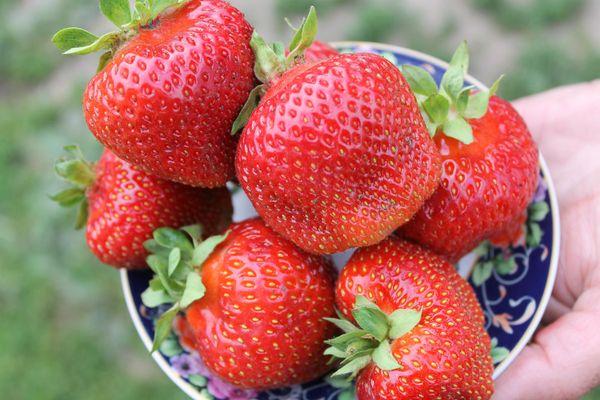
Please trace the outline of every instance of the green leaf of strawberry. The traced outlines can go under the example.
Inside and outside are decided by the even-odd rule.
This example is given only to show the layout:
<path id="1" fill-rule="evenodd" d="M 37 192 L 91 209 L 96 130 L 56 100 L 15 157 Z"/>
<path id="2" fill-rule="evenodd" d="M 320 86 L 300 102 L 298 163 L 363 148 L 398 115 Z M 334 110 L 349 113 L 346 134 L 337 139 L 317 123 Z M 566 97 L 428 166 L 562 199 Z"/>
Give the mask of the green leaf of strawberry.
<path id="1" fill-rule="evenodd" d="M 71 187 L 49 197 L 63 207 L 69 207 L 78 205 L 78 209 L 75 226 L 76 230 L 84 227 L 87 221 L 88 215 L 88 201 L 86 197 L 86 190 L 95 183 L 96 175 L 94 169 L 94 164 L 86 161 L 79 147 L 74 145 L 64 146 L 64 150 L 68 152 L 71 157 L 61 157 L 55 164 L 54 168 L 57 175 L 71 184 Z"/>
<path id="2" fill-rule="evenodd" d="M 180 301 L 180 306 L 185 309 L 195 301 L 200 299 L 204 296 L 206 292 L 206 288 L 204 285 L 200 276 L 196 271 L 193 271 L 188 274 L 184 291 Z"/>
<path id="3" fill-rule="evenodd" d="M 455 118 L 450 120 L 447 120 L 443 123 L 442 128 L 446 136 L 454 138 L 466 144 L 472 143 L 474 139 L 472 129 L 470 125 L 464 118 L 460 117 Z"/>
<path id="4" fill-rule="evenodd" d="M 373 350 L 372 357 L 373 362 L 381 369 L 386 371 L 391 370 L 397 369 L 401 366 L 396 360 L 393 355 L 391 349 L 390 342 L 387 340 L 385 340 L 380 343 L 378 347 Z"/>
<path id="5" fill-rule="evenodd" d="M 129 0 L 100 0 L 99 5 L 101 11 L 119 30 L 107 33 L 99 37 L 82 28 L 70 27 L 60 30 L 52 37 L 52 41 L 65 55 L 84 55 L 102 50 L 106 50 L 99 59 L 98 71 L 102 70 L 121 45 L 137 33 L 140 27 L 148 25 L 162 13 L 169 8 L 183 4 L 189 0 L 135 0 L 133 11 L 130 6 Z"/>
<path id="6" fill-rule="evenodd" d="M 110 32 L 100 37 L 93 42 L 87 45 L 78 47 L 73 47 L 65 51 L 63 54 L 68 55 L 73 54 L 80 55 L 84 55 L 99 51 L 105 49 L 111 49 L 120 39 L 119 33 L 115 32 Z"/>
<path id="7" fill-rule="evenodd" d="M 289 46 L 290 51 L 287 57 L 285 55 L 285 47 L 280 43 L 268 44 L 265 40 L 258 32 L 254 31 L 252 37 L 250 44 L 255 54 L 255 63 L 254 70 L 256 77 L 262 84 L 254 88 L 234 123 L 231 130 L 232 136 L 245 126 L 253 111 L 259 105 L 261 97 L 265 94 L 269 82 L 289 69 L 294 65 L 299 58 L 303 57 L 304 53 L 314 42 L 318 29 L 318 21 L 315 7 L 311 6 L 308 14 L 294 34 Z"/>
<path id="8" fill-rule="evenodd" d="M 100 9 L 103 14 L 112 22 L 118 27 L 120 27 L 127 24 L 131 21 L 132 17 L 129 0 L 100 0 Z"/>
<path id="9" fill-rule="evenodd" d="M 437 124 L 442 124 L 446 120 L 450 106 L 449 100 L 444 96 L 440 94 L 433 94 L 424 101 L 423 100 L 422 106 L 425 110 L 429 116 L 431 120 Z"/>
<path id="10" fill-rule="evenodd" d="M 399 309 L 390 314 L 388 318 L 390 326 L 389 337 L 392 339 L 396 339 L 401 337 L 412 330 L 419 322 L 421 319 L 421 312 L 419 311 L 408 309 Z"/>
<path id="11" fill-rule="evenodd" d="M 440 131 L 447 136 L 458 140 L 466 144 L 472 143 L 473 139 L 472 127 L 467 120 L 483 117 L 487 111 L 490 97 L 494 95 L 497 90 L 502 76 L 494 82 L 490 90 L 473 93 L 473 86 L 464 87 L 464 80 L 469 64 L 469 54 L 466 42 L 462 42 L 456 50 L 438 87 L 429 73 L 422 68 L 406 65 L 402 66 L 402 71 L 417 99 L 430 134 L 433 136 Z"/>
<path id="12" fill-rule="evenodd" d="M 53 36 L 52 41 L 60 51 L 66 52 L 73 48 L 79 48 L 89 46 L 100 38 L 84 29 L 75 27 L 69 27 L 60 30 Z"/>
<path id="13" fill-rule="evenodd" d="M 289 47 L 290 51 L 286 61 L 288 67 L 295 61 L 297 57 L 301 56 L 304 52 L 314 41 L 316 37 L 318 29 L 318 20 L 315 7 L 311 6 L 308 14 L 292 39 Z"/>
<path id="14" fill-rule="evenodd" d="M 335 325 L 344 332 L 347 333 L 354 332 L 358 331 L 358 328 L 353 324 L 349 321 L 344 319 L 326 318 L 325 319 L 325 320 Z"/>
<path id="15" fill-rule="evenodd" d="M 402 66 L 401 70 L 409 85 L 415 94 L 423 95 L 428 97 L 437 93 L 439 88 L 430 74 L 422 68 L 407 64 L 407 65 Z"/>
<path id="16" fill-rule="evenodd" d="M 146 262 L 156 275 L 151 281 L 149 287 L 142 293 L 142 302 L 148 307 L 155 307 L 162 304 L 173 303 L 173 307 L 157 322 L 153 351 L 160 346 L 160 342 L 165 338 L 166 325 L 172 323 L 174 317 L 179 311 L 183 311 L 193 303 L 203 298 L 207 290 L 202 280 L 201 270 L 203 264 L 216 247 L 226 239 L 228 233 L 211 237 L 203 241 L 200 240 L 201 226 L 188 226 L 179 230 L 168 228 L 160 228 L 154 231 L 153 239 L 147 241 L 143 246 L 152 253 L 147 257 Z"/>
<path id="17" fill-rule="evenodd" d="M 56 194 L 57 195 L 50 196 L 51 200 L 52 200 L 58 203 L 62 206 L 67 207 L 78 204 L 85 199 L 85 192 L 79 188 L 74 187 L 65 190 Z"/>
<path id="18" fill-rule="evenodd" d="M 409 309 L 399 309 L 388 315 L 381 310 L 377 305 L 363 296 L 357 296 L 352 314 L 360 328 L 356 327 L 353 323 L 343 318 L 335 319 L 325 319 L 334 324 L 346 333 L 325 342 L 330 346 L 324 353 L 341 360 L 341 368 L 332 374 L 333 377 L 340 376 L 347 376 L 351 379 L 365 366 L 372 361 L 382 370 L 392 370 L 400 367 L 391 350 L 390 340 L 396 339 L 408 333 L 420 322 L 422 312 Z"/>
<path id="19" fill-rule="evenodd" d="M 174 299 L 165 292 L 162 288 L 159 290 L 155 290 L 150 287 L 143 292 L 141 296 L 143 304 L 149 307 L 156 307 L 160 305 L 165 304 L 173 303 Z"/>
<path id="20" fill-rule="evenodd" d="M 173 322 L 180 310 L 179 305 L 175 305 L 167 311 L 161 315 L 161 317 L 157 320 L 155 328 L 155 333 L 153 346 L 151 351 L 153 352 L 159 349 L 162 343 L 171 333 Z"/>

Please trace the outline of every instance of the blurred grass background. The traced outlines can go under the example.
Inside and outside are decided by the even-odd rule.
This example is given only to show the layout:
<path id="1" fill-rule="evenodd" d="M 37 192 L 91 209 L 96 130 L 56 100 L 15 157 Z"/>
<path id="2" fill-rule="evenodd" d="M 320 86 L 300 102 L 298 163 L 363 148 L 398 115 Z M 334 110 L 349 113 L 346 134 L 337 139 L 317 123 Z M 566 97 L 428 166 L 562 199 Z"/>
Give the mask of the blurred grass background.
<path id="1" fill-rule="evenodd" d="M 63 144 L 79 143 L 89 157 L 98 156 L 100 149 L 86 129 L 80 110 L 80 97 L 86 82 L 94 72 L 95 57 L 71 58 L 60 56 L 50 43 L 50 37 L 59 27 L 77 24 L 101 34 L 109 27 L 101 18 L 95 0 L 0 0 L 0 317 L 0 391 L 3 399 L 15 400 L 126 399 L 185 399 L 184 395 L 163 375 L 144 349 L 128 317 L 121 293 L 117 271 L 101 265 L 87 252 L 82 233 L 71 231 L 73 213 L 59 209 L 46 196 L 62 187 L 52 172 L 52 162 L 60 155 Z M 502 96 L 513 99 L 563 84 L 600 78 L 600 32 L 596 25 L 600 17 L 600 2 L 595 0 L 373 0 L 233 0 L 263 34 L 272 38 L 287 39 L 288 31 L 282 17 L 299 18 L 311 3 L 316 5 L 320 14 L 321 40 L 353 39 L 385 42 L 406 46 L 444 58 L 448 57 L 461 39 L 467 38 L 472 50 L 472 73 L 489 84 L 502 72 L 507 73 L 501 92 Z M 598 391 L 586 399 L 600 399 Z"/>

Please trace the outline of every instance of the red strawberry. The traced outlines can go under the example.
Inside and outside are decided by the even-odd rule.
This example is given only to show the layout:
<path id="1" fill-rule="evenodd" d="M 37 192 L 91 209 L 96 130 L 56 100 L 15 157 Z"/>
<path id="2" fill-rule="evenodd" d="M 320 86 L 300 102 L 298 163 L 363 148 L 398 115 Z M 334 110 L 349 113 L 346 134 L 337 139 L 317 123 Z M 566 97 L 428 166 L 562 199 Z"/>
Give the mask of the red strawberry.
<path id="1" fill-rule="evenodd" d="M 504 242 L 511 242 L 520 232 L 518 226 L 537 186 L 538 174 L 538 150 L 525 123 L 510 103 L 493 95 L 497 87 L 496 82 L 490 91 L 472 94 L 470 88 L 463 89 L 463 79 L 467 69 L 468 59 L 466 45 L 462 44 L 454 57 L 449 69 L 443 79 L 440 92 L 427 72 L 416 67 L 405 67 L 404 71 L 416 93 L 422 107 L 423 113 L 442 155 L 443 162 L 441 185 L 412 220 L 401 228 L 401 234 L 418 242 L 453 261 L 457 260 L 478 245 L 481 241 L 495 237 Z"/>
<path id="2" fill-rule="evenodd" d="M 343 54 L 312 64 L 302 64 L 280 74 L 284 65 L 293 65 L 289 58 L 269 69 L 261 61 L 278 59 L 260 37 L 255 34 L 251 43 L 257 55 L 258 76 L 265 84 L 259 88 L 264 97 L 249 119 L 240 139 L 236 161 L 237 175 L 241 185 L 261 216 L 269 226 L 305 250 L 315 253 L 334 253 L 353 247 L 370 245 L 379 242 L 412 217 L 439 184 L 440 160 L 438 152 L 428 135 L 414 97 L 405 79 L 393 64 L 376 54 Z M 298 34 L 304 36 L 293 43 L 310 44 L 315 33 L 309 30 L 315 25 L 312 11 Z M 292 43 L 290 56 L 301 53 Z"/>
<path id="3" fill-rule="evenodd" d="M 304 58 L 307 63 L 312 63 L 316 62 L 333 57 L 333 56 L 340 55 L 338 51 L 326 43 L 318 41 L 314 41 L 306 50 L 304 54 Z"/>
<path id="4" fill-rule="evenodd" d="M 87 224 L 86 234 L 88 246 L 100 261 L 111 266 L 133 269 L 146 268 L 145 258 L 147 253 L 143 246 L 144 241 L 150 239 L 154 230 L 163 226 L 182 226 L 201 223 L 208 235 L 220 232 L 231 222 L 232 210 L 230 195 L 226 188 L 210 189 L 194 188 L 154 177 L 143 172 L 118 158 L 106 149 L 96 165 L 86 162 L 78 148 L 71 146 L 66 148 L 74 155 L 75 159 L 61 159 L 56 166 L 56 170 L 59 175 L 72 182 L 75 186 L 56 195 L 54 199 L 62 205 L 68 206 L 81 203 L 77 226 L 82 227 Z"/>
<path id="5" fill-rule="evenodd" d="M 211 187 L 224 186 L 234 175 L 234 160 L 236 141 L 230 134 L 231 126 L 254 85 L 253 66 L 254 57 L 249 45 L 252 29 L 240 11 L 221 0 L 191 0 L 180 6 L 178 0 L 162 1 L 151 0 L 136 2 L 137 11 L 132 18 L 127 1 L 101 1 L 101 9 L 122 29 L 100 39 L 78 28 L 66 28 L 53 38 L 58 47 L 70 54 L 84 54 L 103 48 L 108 51 L 102 59 L 101 69 L 88 85 L 84 95 L 83 106 L 87 124 L 99 141 L 123 159 L 156 176 L 194 186 Z M 165 13 L 164 7 L 173 6 Z"/>
<path id="6" fill-rule="evenodd" d="M 340 311 L 351 321 L 336 319 L 330 320 L 347 332 L 341 336 L 328 342 L 332 347 L 325 352 L 344 359 L 343 365 L 334 375 L 357 375 L 356 390 L 358 400 L 449 399 L 474 400 L 490 399 L 493 391 L 492 376 L 491 342 L 483 326 L 483 314 L 472 289 L 457 273 L 452 265 L 440 257 L 415 245 L 392 236 L 379 244 L 371 247 L 360 249 L 354 254 L 344 269 L 337 284 L 336 301 Z"/>
<path id="7" fill-rule="evenodd" d="M 334 334 L 335 328 L 322 318 L 334 316 L 334 271 L 329 263 L 321 257 L 305 253 L 270 229 L 259 218 L 232 225 L 228 234 L 210 238 L 201 243 L 176 230 L 160 229 L 154 234 L 154 240 L 147 244 L 156 254 L 148 258 L 148 263 L 159 276 L 153 280 L 141 299 L 150 307 L 165 303 L 176 304 L 160 318 L 156 328 L 155 349 L 169 333 L 173 320 L 179 311 L 185 311 L 188 327 L 179 322 L 178 328 L 186 333 L 186 344 L 194 345 L 208 367 L 219 377 L 239 387 L 258 389 L 265 389 L 303 383 L 323 375 L 329 368 L 324 352 L 324 341 Z M 190 331 L 195 338 L 190 341 Z"/>

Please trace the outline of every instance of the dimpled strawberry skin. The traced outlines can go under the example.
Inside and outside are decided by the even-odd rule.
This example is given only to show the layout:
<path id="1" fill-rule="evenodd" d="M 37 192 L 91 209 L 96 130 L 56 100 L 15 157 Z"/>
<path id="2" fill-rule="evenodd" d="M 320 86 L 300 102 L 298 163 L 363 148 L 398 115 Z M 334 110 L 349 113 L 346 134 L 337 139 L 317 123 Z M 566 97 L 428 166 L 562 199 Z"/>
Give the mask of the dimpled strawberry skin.
<path id="1" fill-rule="evenodd" d="M 222 186 L 234 176 L 234 163 L 236 139 L 230 135 L 231 126 L 254 85 L 253 65 L 254 56 L 249 44 L 252 28 L 245 20 L 241 12 L 221 0 L 192 0 L 171 13 L 160 17 L 153 27 L 144 28 L 120 49 L 106 67 L 90 81 L 84 95 L 84 114 L 89 127 L 98 140 L 120 157 L 154 175 L 194 186 L 211 187 Z"/>
<path id="2" fill-rule="evenodd" d="M 456 272 L 453 266 L 440 257 L 416 245 L 392 236 L 379 244 L 358 250 L 341 273 L 336 292 L 337 306 L 346 317 L 352 319 L 351 311 L 357 295 L 366 296 L 388 313 L 401 308 L 422 310 L 421 320 L 413 330 L 392 343 L 392 351 L 401 368 L 384 372 L 372 363 L 360 372 L 357 381 L 357 396 L 358 400 L 449 399 L 463 400 L 490 399 L 493 389 L 492 377 L 493 367 L 490 354 L 490 340 L 484 328 L 484 316 L 471 287 Z"/>
<path id="3" fill-rule="evenodd" d="M 96 179 L 94 185 L 88 189 L 89 214 L 86 231 L 87 242 L 91 250 L 103 263 L 117 267 L 137 269 L 146 267 L 145 259 L 147 253 L 143 246 L 144 242 L 151 238 L 154 230 L 161 227 L 180 227 L 198 223 L 202 224 L 208 235 L 220 233 L 230 224 L 233 211 L 229 191 L 225 188 L 209 189 L 195 188 L 153 177 L 117 157 L 107 149 L 95 167 Z"/>
<path id="4" fill-rule="evenodd" d="M 238 387 L 264 389 L 287 386 L 309 381 L 323 375 L 330 367 L 323 353 L 325 346 L 323 342 L 335 333 L 333 326 L 322 319 L 334 315 L 334 273 L 331 265 L 321 257 L 305 253 L 267 227 L 258 218 L 233 225 L 227 239 L 218 246 L 202 267 L 202 277 L 207 289 L 205 297 L 188 308 L 186 317 L 196 336 L 197 349 L 206 364 L 216 375 Z"/>
<path id="5" fill-rule="evenodd" d="M 309 48 L 305 50 L 304 57 L 305 61 L 309 63 L 313 63 L 322 60 L 330 58 L 339 54 L 339 52 L 335 49 L 326 43 L 318 41 L 314 41 Z"/>
<path id="6" fill-rule="evenodd" d="M 437 187 L 441 171 L 439 154 L 425 127 L 414 97 L 399 69 L 382 57 L 372 54 L 343 54 L 312 64 L 305 64 L 289 71 L 268 90 L 260 105 L 253 113 L 240 139 L 236 161 L 237 176 L 244 190 L 265 222 L 276 231 L 310 253 L 332 253 L 355 247 L 377 243 L 410 218 Z"/>
<path id="7" fill-rule="evenodd" d="M 509 102 L 494 96 L 490 101 L 488 112 L 481 119 L 471 120 L 475 141 L 470 145 L 464 145 L 443 135 L 437 135 L 436 140 L 443 158 L 442 175 L 440 187 L 410 222 L 401 228 L 401 234 L 433 250 L 454 262 L 477 246 L 482 241 L 509 231 L 519 232 L 514 225 L 521 220 L 537 186 L 539 170 L 538 163 L 538 150 L 525 123 Z"/>

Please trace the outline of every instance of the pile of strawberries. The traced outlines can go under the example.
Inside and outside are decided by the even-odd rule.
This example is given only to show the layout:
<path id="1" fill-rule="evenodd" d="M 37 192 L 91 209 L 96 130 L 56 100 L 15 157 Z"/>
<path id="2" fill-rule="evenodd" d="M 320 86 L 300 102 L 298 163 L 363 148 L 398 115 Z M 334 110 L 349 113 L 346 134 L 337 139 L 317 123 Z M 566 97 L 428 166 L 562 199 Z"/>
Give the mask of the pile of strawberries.
<path id="1" fill-rule="evenodd" d="M 355 379 L 357 399 L 489 399 L 493 393 L 490 341 L 483 327 L 483 315 L 473 291 L 451 265 L 486 239 L 509 245 L 519 231 L 538 178 L 537 149 L 525 124 L 509 103 L 494 95 L 497 83 L 487 92 L 464 86 L 469 54 L 464 43 L 459 46 L 439 87 L 427 71 L 410 65 L 399 69 L 378 54 L 340 54 L 328 45 L 314 41 L 317 29 L 316 11 L 312 8 L 286 49 L 281 43 L 268 44 L 234 7 L 222 0 L 137 0 L 132 10 L 127 0 L 101 0 L 101 10 L 119 29 L 100 38 L 80 28 L 64 28 L 52 39 L 67 55 L 103 51 L 97 75 L 88 83 L 82 102 L 88 128 L 106 148 L 98 163 L 88 163 L 76 146 L 66 147 L 71 155 L 58 161 L 55 171 L 74 185 L 53 198 L 64 206 L 79 204 L 78 226 L 87 225 L 87 242 L 92 252 L 105 264 L 128 269 L 151 268 L 155 274 L 142 298 L 146 306 L 172 305 L 156 322 L 155 351 L 175 326 L 181 335 L 196 349 L 212 373 L 241 388 L 268 389 L 307 382 L 334 370 L 333 376 Z M 227 183 L 240 185 L 261 217 L 231 224 L 232 205 Z M 328 255 L 358 247 L 338 277 Z"/>

